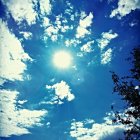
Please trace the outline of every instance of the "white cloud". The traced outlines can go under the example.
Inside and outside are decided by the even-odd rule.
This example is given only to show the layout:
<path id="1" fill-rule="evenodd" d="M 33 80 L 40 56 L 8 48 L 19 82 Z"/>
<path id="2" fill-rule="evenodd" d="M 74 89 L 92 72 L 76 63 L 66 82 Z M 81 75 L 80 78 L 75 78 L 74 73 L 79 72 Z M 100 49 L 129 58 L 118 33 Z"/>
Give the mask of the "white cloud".
<path id="1" fill-rule="evenodd" d="M 101 54 L 101 64 L 106 64 L 110 62 L 112 57 L 112 49 L 110 47 L 108 50 Z"/>
<path id="2" fill-rule="evenodd" d="M 27 40 L 32 38 L 32 33 L 30 32 L 22 32 L 24 31 L 20 32 L 26 40 Z"/>
<path id="3" fill-rule="evenodd" d="M 70 85 L 66 85 L 68 84 L 64 81 L 59 82 L 61 83 L 57 83 L 51 86 L 50 85 L 46 85 L 47 90 L 48 89 L 52 89 L 55 90 L 55 93 L 57 97 L 56 98 L 58 97 L 58 99 L 63 100 L 63 99 L 67 99 L 68 101 L 72 101 L 75 97 L 73 93 L 71 93 L 71 90 L 69 86 Z"/>
<path id="4" fill-rule="evenodd" d="M 50 26 L 50 19 L 46 17 L 44 17 L 43 20 L 43 26 L 46 27 Z"/>
<path id="5" fill-rule="evenodd" d="M 86 28 L 91 26 L 93 17 L 93 14 L 91 13 L 88 14 L 90 15 L 84 18 L 85 19 L 80 19 L 80 23 L 79 23 L 81 27 L 82 27 Z"/>
<path id="6" fill-rule="evenodd" d="M 121 18 L 125 16 L 133 11 L 137 9 L 140 9 L 140 1 L 138 0 L 119 0 L 118 5 L 118 7 L 112 11 L 110 16 L 111 18 L 115 16 L 118 16 L 116 17 Z"/>
<path id="7" fill-rule="evenodd" d="M 52 41 L 57 41 L 58 38 L 58 34 L 59 30 L 57 26 L 54 26 L 53 25 L 49 26 L 49 27 L 45 29 L 45 35 L 44 33 L 45 37 L 47 36 L 50 37 Z"/>
<path id="8" fill-rule="evenodd" d="M 27 100 L 19 100 L 18 103 L 22 105 L 23 104 L 27 102 Z"/>
<path id="9" fill-rule="evenodd" d="M 94 123 L 94 121 L 90 122 L 92 125 L 91 127 L 86 127 L 86 123 L 84 122 L 75 122 L 75 121 L 71 123 L 71 128 L 70 135 L 78 140 L 110 140 L 108 139 L 116 140 L 120 138 L 124 138 L 124 133 L 123 135 L 124 127 L 123 125 L 114 125 L 110 124 L 110 125 L 105 122 L 106 123 L 97 124 L 99 123 Z"/>
<path id="10" fill-rule="evenodd" d="M 0 137 L 9 137 L 12 135 L 19 135 L 28 134 L 31 132 L 27 129 L 36 126 L 40 126 L 42 125 L 41 121 L 43 116 L 44 117 L 47 113 L 47 111 L 43 110 L 34 110 L 22 109 L 17 106 L 18 102 L 17 99 L 19 92 L 15 91 L 5 90 L 0 90 L 0 104 L 1 108 L 0 117 L 1 118 L 0 123 Z"/>
<path id="11" fill-rule="evenodd" d="M 77 32 L 76 37 L 78 38 L 83 37 L 87 34 L 90 34 L 90 31 L 86 29 L 88 28 L 86 27 L 90 27 L 92 23 L 93 15 L 92 13 L 89 13 L 89 15 L 85 17 L 85 15 L 84 17 L 82 13 L 81 18 L 79 22 L 79 26 L 77 28 Z"/>
<path id="12" fill-rule="evenodd" d="M 82 51 L 88 53 L 92 52 L 93 50 L 91 45 L 95 42 L 94 41 L 90 41 L 85 44 L 80 48 L 81 50 Z"/>
<path id="13" fill-rule="evenodd" d="M 47 39 L 49 38 L 53 41 L 57 41 L 59 36 L 60 37 L 62 38 L 64 33 L 68 31 L 68 30 L 72 30 L 73 29 L 73 25 L 69 25 L 67 19 L 60 14 L 61 15 L 56 16 L 56 18 L 54 22 L 52 22 L 49 18 L 45 17 L 43 22 L 43 26 L 45 30 L 44 31 L 44 38 Z"/>
<path id="14" fill-rule="evenodd" d="M 33 0 L 23 0 L 25 1 L 19 0 L 2 0 L 3 4 L 6 5 L 6 6 L 8 10 L 11 14 L 15 21 L 19 23 L 19 24 L 23 21 L 25 20 L 30 26 L 31 24 L 35 23 L 37 15 L 36 10 L 35 12 L 34 7 L 35 5 L 33 4 Z"/>
<path id="15" fill-rule="evenodd" d="M 39 0 L 40 8 L 41 14 L 45 16 L 46 15 L 50 14 L 52 6 L 51 7 L 50 0 Z"/>
<path id="16" fill-rule="evenodd" d="M 53 26 L 49 26 L 46 30 L 46 31 L 48 34 L 48 36 L 50 36 L 54 34 L 58 34 L 59 29 Z"/>
<path id="17" fill-rule="evenodd" d="M 0 47 L 0 76 L 2 79 L 13 80 L 11 81 L 18 80 L 23 80 L 23 75 L 22 75 L 26 69 L 26 65 L 25 62 L 29 60 L 32 60 L 27 53 L 25 53 L 21 45 L 20 41 L 16 38 L 14 34 L 10 32 L 6 24 L 6 23 L 1 20 L 0 21 L 0 44 L 1 42 Z"/>
<path id="18" fill-rule="evenodd" d="M 119 36 L 118 35 L 117 33 L 113 33 L 112 29 L 111 31 L 110 29 L 109 32 L 103 32 L 102 34 L 102 38 L 100 39 L 98 39 L 98 43 L 100 44 L 98 44 L 101 50 L 102 50 L 109 44 L 111 40 Z"/>
<path id="19" fill-rule="evenodd" d="M 78 38 L 83 37 L 87 34 L 91 34 L 90 33 L 87 29 L 80 26 L 78 26 L 77 31 L 76 37 Z"/>
<path id="20" fill-rule="evenodd" d="M 66 47 L 72 47 L 72 46 L 76 47 L 76 45 L 81 43 L 81 41 L 80 40 L 72 39 L 69 40 L 68 38 L 65 42 Z"/>

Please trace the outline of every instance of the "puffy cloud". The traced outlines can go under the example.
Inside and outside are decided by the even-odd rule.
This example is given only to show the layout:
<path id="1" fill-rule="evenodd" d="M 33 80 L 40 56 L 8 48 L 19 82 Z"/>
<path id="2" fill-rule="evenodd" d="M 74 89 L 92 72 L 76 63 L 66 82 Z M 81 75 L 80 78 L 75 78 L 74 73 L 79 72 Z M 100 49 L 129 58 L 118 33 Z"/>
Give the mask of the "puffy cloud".
<path id="1" fill-rule="evenodd" d="M 102 50 L 109 44 L 111 40 L 119 36 L 118 35 L 117 33 L 113 33 L 112 29 L 111 31 L 110 29 L 109 32 L 103 32 L 102 34 L 102 38 L 100 39 L 98 39 L 98 43 L 100 44 L 98 44 L 101 50 Z"/>
<path id="2" fill-rule="evenodd" d="M 42 15 L 46 15 L 50 14 L 52 6 L 51 7 L 50 0 L 39 0 L 40 8 L 41 13 Z"/>
<path id="3" fill-rule="evenodd" d="M 26 40 L 31 39 L 32 35 L 32 33 L 30 32 L 20 32 Z"/>
<path id="4" fill-rule="evenodd" d="M 88 28 L 86 27 L 90 27 L 92 23 L 93 15 L 92 13 L 89 13 L 89 15 L 85 17 L 84 17 L 82 13 L 81 18 L 79 22 L 79 26 L 77 28 L 77 32 L 76 37 L 78 38 L 83 37 L 87 34 L 90 34 L 90 31 L 86 29 Z"/>
<path id="5" fill-rule="evenodd" d="M 54 98 L 57 98 L 53 101 L 59 100 L 60 98 L 60 100 L 67 99 L 68 101 L 72 101 L 75 97 L 73 93 L 71 93 L 71 89 L 70 89 L 69 85 L 66 85 L 68 84 L 64 81 L 59 82 L 61 83 L 57 83 L 51 86 L 50 85 L 46 85 L 46 88 L 49 89 L 54 89 L 55 91 L 56 97 Z"/>
<path id="6" fill-rule="evenodd" d="M 90 27 L 92 23 L 93 15 L 92 13 L 89 13 L 89 16 L 84 17 L 86 18 L 80 19 L 80 23 L 79 23 L 81 27 L 85 28 Z"/>
<path id="7" fill-rule="evenodd" d="M 8 10 L 11 14 L 15 21 L 19 23 L 19 24 L 23 21 L 25 20 L 30 26 L 31 24 L 35 23 L 37 15 L 36 10 L 35 12 L 34 7 L 35 5 L 33 4 L 33 0 L 23 0 L 25 1 L 19 0 L 2 0 L 3 4 L 6 5 L 6 6 Z"/>
<path id="8" fill-rule="evenodd" d="M 71 128 L 70 135 L 78 140 L 106 140 L 111 139 L 116 140 L 120 138 L 124 138 L 124 134 L 123 133 L 124 129 L 125 129 L 123 125 L 118 125 L 120 124 L 116 125 L 109 124 L 105 123 L 107 122 L 99 124 L 94 122 L 95 121 L 92 121 L 89 123 L 93 125 L 90 127 L 86 127 L 87 122 L 77 122 L 75 121 L 71 123 Z"/>
<path id="9" fill-rule="evenodd" d="M 118 16 L 118 18 L 122 18 L 122 17 L 127 15 L 128 14 L 132 12 L 130 11 L 133 11 L 137 9 L 140 9 L 140 1 L 138 0 L 119 0 L 118 5 L 118 7 L 112 11 L 110 16 L 111 18 L 115 16 Z"/>
<path id="10" fill-rule="evenodd" d="M 88 42 L 81 47 L 81 51 L 86 52 L 84 53 L 89 53 L 93 51 L 92 47 L 91 46 L 94 42 L 95 41 L 90 41 Z"/>
<path id="11" fill-rule="evenodd" d="M 47 27 L 50 26 L 50 19 L 46 17 L 44 17 L 43 20 L 43 27 Z"/>
<path id="12" fill-rule="evenodd" d="M 0 44 L 1 42 L 0 47 L 0 75 L 1 79 L 5 79 L 14 81 L 15 80 L 23 80 L 23 75 L 22 75 L 25 70 L 26 70 L 26 66 L 25 62 L 29 60 L 32 60 L 27 53 L 25 53 L 21 45 L 20 41 L 16 38 L 14 34 L 10 32 L 5 22 L 2 22 L 2 20 L 0 20 Z"/>
<path id="13" fill-rule="evenodd" d="M 21 135 L 30 133 L 31 132 L 27 129 L 36 126 L 40 126 L 42 125 L 41 121 L 43 116 L 44 117 L 47 113 L 47 111 L 43 110 L 34 110 L 22 109 L 20 108 L 22 107 L 18 107 L 18 103 L 17 99 L 19 92 L 15 91 L 7 90 L 0 90 L 0 104 L 1 108 L 0 115 L 1 120 L 0 121 L 0 137 L 9 137 L 12 135 Z M 20 106 L 25 102 L 24 100 L 21 104 L 21 100 L 20 102 Z"/>
<path id="14" fill-rule="evenodd" d="M 52 41 L 56 41 L 58 38 L 58 33 L 59 29 L 56 27 L 52 25 L 50 26 L 49 27 L 45 29 L 45 36 L 49 36 L 50 37 Z"/>
<path id="15" fill-rule="evenodd" d="M 112 57 L 112 49 L 110 47 L 108 50 L 101 54 L 101 64 L 106 64 L 110 62 Z"/>
<path id="16" fill-rule="evenodd" d="M 59 29 L 53 26 L 49 26 L 46 30 L 49 36 L 51 36 L 53 34 L 57 34 Z"/>

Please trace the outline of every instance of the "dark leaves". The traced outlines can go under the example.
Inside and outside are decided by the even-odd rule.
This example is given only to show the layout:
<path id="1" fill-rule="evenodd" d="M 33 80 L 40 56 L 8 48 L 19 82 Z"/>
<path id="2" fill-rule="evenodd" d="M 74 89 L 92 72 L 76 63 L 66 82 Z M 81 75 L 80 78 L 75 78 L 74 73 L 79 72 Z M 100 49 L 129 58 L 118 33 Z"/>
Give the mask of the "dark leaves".
<path id="1" fill-rule="evenodd" d="M 128 104 L 127 108 L 125 110 L 123 113 L 123 115 L 121 114 L 117 111 L 115 113 L 115 118 L 111 121 L 114 123 L 118 123 L 118 122 L 124 125 L 129 128 L 129 129 L 125 131 L 125 139 L 128 140 L 132 140 L 136 138 L 140 139 L 140 87 L 139 89 L 140 81 L 140 47 L 139 47 L 135 49 L 134 49 L 132 53 L 131 53 L 133 57 L 126 60 L 133 62 L 132 63 L 132 67 L 130 70 L 130 75 L 122 77 L 119 77 L 115 72 L 111 72 L 112 74 L 112 79 L 114 83 L 114 87 L 113 92 L 115 93 L 117 92 L 122 98 L 122 100 L 125 100 Z M 114 107 L 112 107 L 111 108 L 114 112 Z M 135 87 L 137 86 L 138 88 Z"/>

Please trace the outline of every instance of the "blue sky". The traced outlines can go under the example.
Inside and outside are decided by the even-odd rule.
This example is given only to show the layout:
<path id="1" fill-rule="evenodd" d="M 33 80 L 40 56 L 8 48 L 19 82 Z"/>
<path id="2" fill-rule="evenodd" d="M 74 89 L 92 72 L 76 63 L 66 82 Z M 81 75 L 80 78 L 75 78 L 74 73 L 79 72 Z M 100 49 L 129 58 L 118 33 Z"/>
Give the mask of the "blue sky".
<path id="1" fill-rule="evenodd" d="M 116 140 L 120 138 L 124 138 L 123 132 L 126 128 L 121 124 L 112 124 L 111 119 L 114 115 L 109 107 L 113 104 L 117 110 L 122 110 L 125 105 L 118 95 L 112 94 L 113 88 L 113 84 L 110 71 L 114 71 L 121 76 L 128 75 L 128 69 L 132 66 L 125 60 L 130 54 L 130 52 L 134 47 L 139 45 L 140 38 L 139 36 L 140 28 L 139 24 L 140 8 L 140 2 L 137 0 L 107 0 L 84 0 L 79 2 L 72 0 L 13 0 L 2 0 L 0 3 L 0 88 L 0 139 L 5 140 L 56 140 Z"/>

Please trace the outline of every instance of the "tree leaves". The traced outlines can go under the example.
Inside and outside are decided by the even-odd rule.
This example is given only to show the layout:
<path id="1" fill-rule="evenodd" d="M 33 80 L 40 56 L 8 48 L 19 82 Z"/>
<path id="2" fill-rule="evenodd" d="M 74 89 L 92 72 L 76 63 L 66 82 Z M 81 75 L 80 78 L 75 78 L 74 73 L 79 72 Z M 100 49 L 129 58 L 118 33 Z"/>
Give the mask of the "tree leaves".
<path id="1" fill-rule="evenodd" d="M 115 72 L 111 72 L 112 74 L 112 79 L 114 83 L 114 85 L 113 92 L 118 94 L 121 95 L 123 101 L 124 99 L 127 103 L 127 107 L 122 114 L 117 111 L 115 111 L 115 119 L 112 120 L 113 123 L 118 123 L 118 122 L 126 126 L 127 129 L 126 130 L 124 133 L 126 137 L 124 138 L 127 140 L 140 139 L 140 46 L 137 46 L 139 47 L 132 50 L 134 51 L 130 54 L 132 55 L 132 59 L 127 59 L 127 61 L 131 61 L 132 63 L 132 67 L 130 70 L 130 75 L 122 77 L 119 77 Z M 115 107 L 111 107 L 113 111 L 113 109 Z"/>

